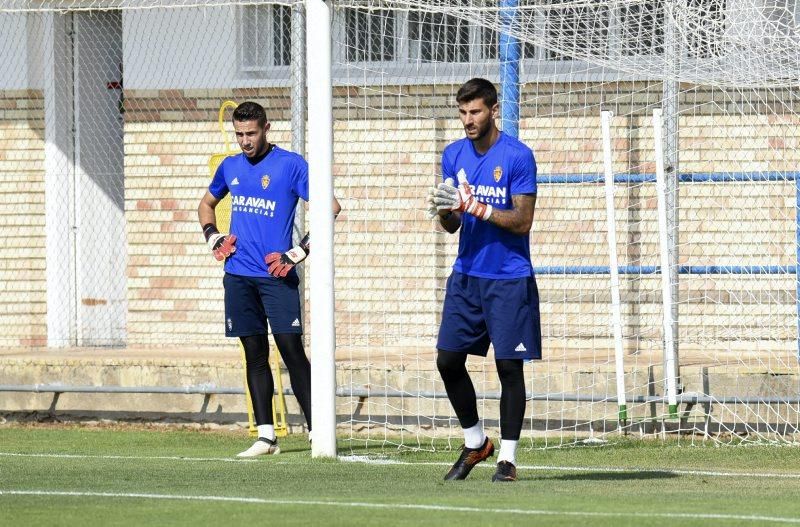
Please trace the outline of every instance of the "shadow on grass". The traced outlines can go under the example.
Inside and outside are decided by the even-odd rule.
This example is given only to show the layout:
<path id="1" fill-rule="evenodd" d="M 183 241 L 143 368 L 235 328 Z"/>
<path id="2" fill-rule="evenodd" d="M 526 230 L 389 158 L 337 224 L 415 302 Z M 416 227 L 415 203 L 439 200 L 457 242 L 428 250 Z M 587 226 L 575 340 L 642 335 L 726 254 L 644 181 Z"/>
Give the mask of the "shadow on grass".
<path id="1" fill-rule="evenodd" d="M 520 478 L 520 479 L 543 480 L 570 481 L 616 481 L 639 480 L 670 479 L 680 477 L 679 475 L 669 471 L 650 470 L 646 471 L 615 471 L 567 474 L 541 477 L 533 476 L 529 478 Z"/>

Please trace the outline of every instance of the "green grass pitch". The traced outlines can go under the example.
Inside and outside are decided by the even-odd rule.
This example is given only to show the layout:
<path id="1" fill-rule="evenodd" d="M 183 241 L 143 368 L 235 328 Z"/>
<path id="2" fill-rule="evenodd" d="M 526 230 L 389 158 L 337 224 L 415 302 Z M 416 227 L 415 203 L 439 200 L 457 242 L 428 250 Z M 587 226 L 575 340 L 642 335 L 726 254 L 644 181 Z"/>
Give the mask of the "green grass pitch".
<path id="1" fill-rule="evenodd" d="M 511 484 L 490 483 L 494 463 L 480 464 L 465 482 L 443 482 L 442 477 L 458 453 L 444 448 L 431 452 L 400 452 L 391 447 L 372 447 L 369 453 L 377 462 L 363 463 L 363 452 L 342 446 L 341 454 L 353 455 L 361 461 L 312 459 L 305 436 L 281 439 L 282 454 L 254 460 L 238 460 L 232 455 L 250 445 L 245 433 L 169 429 L 14 426 L 0 426 L 0 525 L 157 525 L 280 526 L 301 525 L 384 526 L 453 525 L 459 526 L 538 525 L 646 526 L 651 525 L 800 525 L 800 448 L 788 446 L 715 447 L 682 440 L 612 440 L 602 447 L 575 447 L 545 450 L 523 447 L 518 455 L 519 481 Z"/>

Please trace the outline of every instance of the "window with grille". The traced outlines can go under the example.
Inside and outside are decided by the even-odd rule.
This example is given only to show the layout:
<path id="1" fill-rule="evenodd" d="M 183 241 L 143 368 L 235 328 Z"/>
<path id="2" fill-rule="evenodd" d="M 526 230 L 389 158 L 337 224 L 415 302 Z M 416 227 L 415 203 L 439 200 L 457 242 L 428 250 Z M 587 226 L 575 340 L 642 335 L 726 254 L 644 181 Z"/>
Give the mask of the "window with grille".
<path id="1" fill-rule="evenodd" d="M 345 19 L 345 40 L 347 60 L 353 62 L 375 62 L 395 60 L 395 27 L 397 12 L 388 10 L 370 11 L 351 8 L 346 10 Z"/>
<path id="2" fill-rule="evenodd" d="M 694 23 L 693 31 L 689 34 L 687 50 L 689 57 L 698 58 L 708 58 L 717 57 L 722 54 L 722 40 L 725 28 L 725 18 L 726 0 L 688 0 L 687 4 Z"/>
<path id="3" fill-rule="evenodd" d="M 626 4 L 621 5 L 620 9 L 621 39 L 622 54 L 627 56 L 642 55 L 652 55 L 663 54 L 664 48 L 664 5 L 663 0 L 657 0 L 653 2 Z"/>
<path id="4" fill-rule="evenodd" d="M 467 21 L 456 17 L 439 13 L 413 11 L 408 14 L 408 25 L 410 45 L 409 58 L 416 61 L 427 62 L 464 63 L 470 60 L 469 52 L 470 48 L 469 25 Z"/>
<path id="5" fill-rule="evenodd" d="M 245 5 L 240 8 L 239 43 L 240 69 L 247 72 L 255 72 L 264 71 L 270 67 L 287 66 L 291 63 L 291 5 Z"/>
<path id="6" fill-rule="evenodd" d="M 481 27 L 480 34 L 481 38 L 478 44 L 480 59 L 489 60 L 496 60 L 499 56 L 499 32 L 491 28 L 485 27 Z M 522 42 L 520 45 L 520 60 L 536 59 L 536 49 L 535 45 L 529 42 Z"/>
<path id="7" fill-rule="evenodd" d="M 559 5 L 548 10 L 546 20 L 547 38 L 554 43 L 555 50 L 549 50 L 546 58 L 550 60 L 564 60 L 576 58 L 583 56 L 603 56 L 607 51 L 610 19 L 608 5 L 602 5 L 598 2 L 587 2 L 586 4 L 565 6 Z M 563 50 L 563 53 L 556 50 Z"/>

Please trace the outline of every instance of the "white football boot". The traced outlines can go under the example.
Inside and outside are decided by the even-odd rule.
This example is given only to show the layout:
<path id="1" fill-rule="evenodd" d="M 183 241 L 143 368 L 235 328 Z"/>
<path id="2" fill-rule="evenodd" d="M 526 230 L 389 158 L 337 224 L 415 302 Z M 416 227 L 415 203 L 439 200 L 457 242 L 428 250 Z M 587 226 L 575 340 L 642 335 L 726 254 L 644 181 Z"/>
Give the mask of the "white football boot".
<path id="1" fill-rule="evenodd" d="M 244 451 L 237 454 L 237 457 L 246 458 L 255 457 L 263 455 L 275 455 L 280 453 L 280 449 L 277 443 L 277 440 L 271 440 L 267 438 L 259 437 L 251 447 Z"/>

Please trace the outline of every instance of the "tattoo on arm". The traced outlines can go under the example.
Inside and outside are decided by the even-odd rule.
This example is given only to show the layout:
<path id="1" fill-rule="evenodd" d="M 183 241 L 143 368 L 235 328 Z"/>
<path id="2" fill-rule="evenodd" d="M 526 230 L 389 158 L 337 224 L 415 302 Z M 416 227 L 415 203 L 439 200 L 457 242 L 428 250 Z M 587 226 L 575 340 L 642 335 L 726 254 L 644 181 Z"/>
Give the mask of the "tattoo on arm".
<path id="1" fill-rule="evenodd" d="M 506 210 L 494 208 L 489 220 L 493 224 L 510 232 L 521 235 L 526 234 L 530 231 L 533 220 L 536 198 L 536 194 L 516 194 L 512 196 L 512 209 Z"/>

